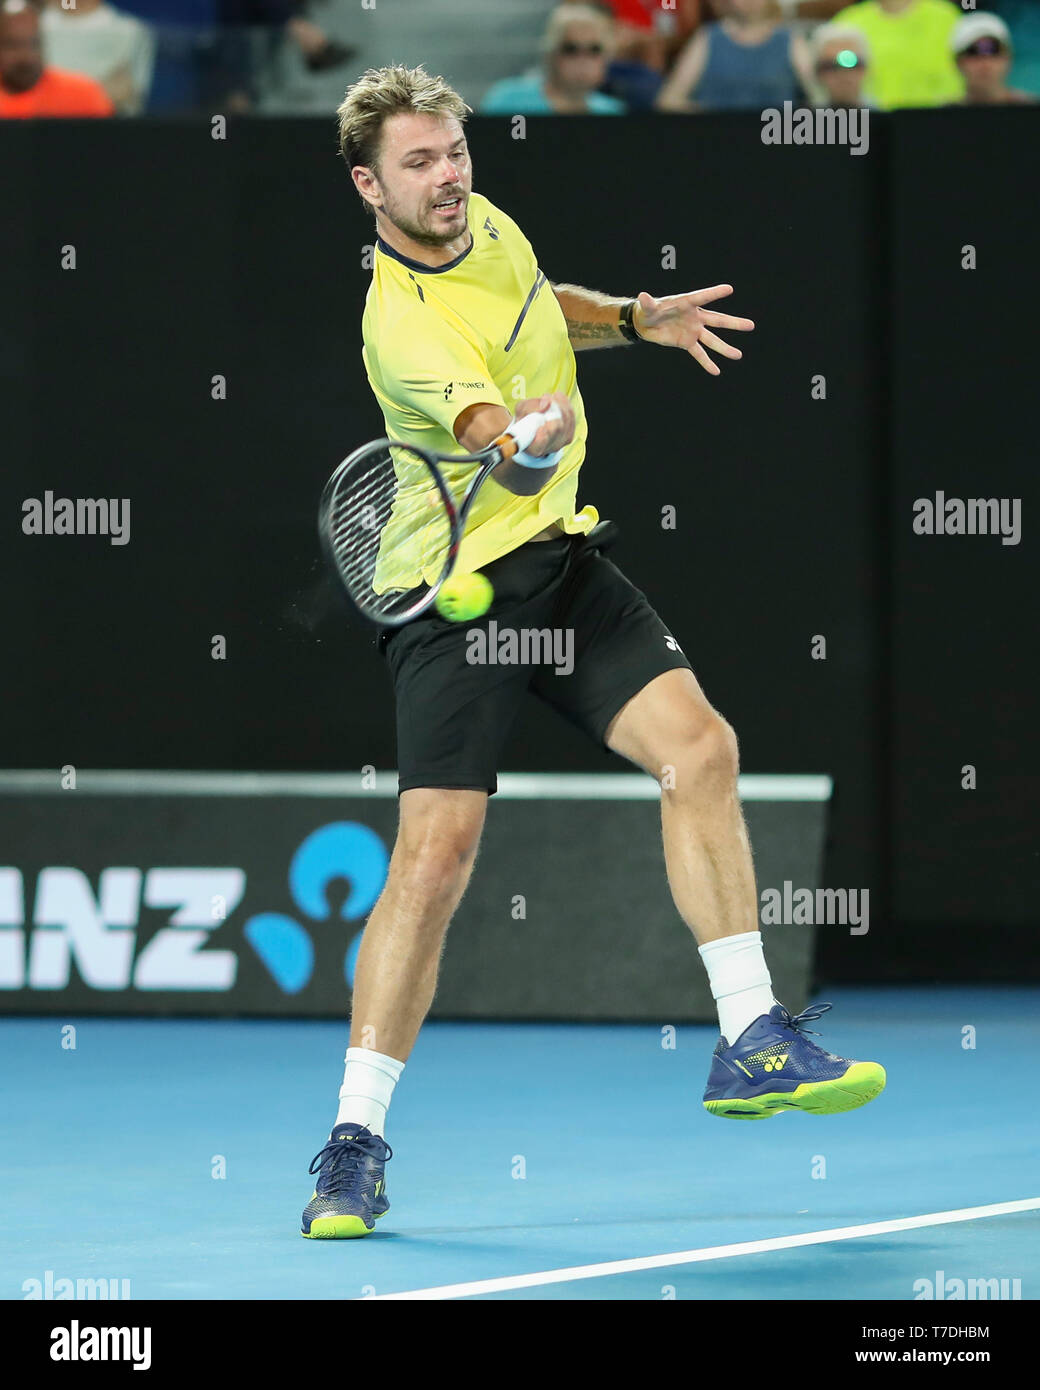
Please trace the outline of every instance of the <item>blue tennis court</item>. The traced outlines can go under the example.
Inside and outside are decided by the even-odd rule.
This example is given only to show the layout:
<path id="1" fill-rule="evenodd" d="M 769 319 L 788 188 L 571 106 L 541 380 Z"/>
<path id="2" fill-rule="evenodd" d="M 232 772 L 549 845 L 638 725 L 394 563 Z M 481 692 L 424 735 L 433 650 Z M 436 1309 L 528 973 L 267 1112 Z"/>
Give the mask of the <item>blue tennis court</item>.
<path id="1" fill-rule="evenodd" d="M 708 1027 L 679 1026 L 674 1049 L 663 1048 L 660 1030 L 646 1025 L 426 1024 L 388 1116 L 390 1211 L 364 1241 L 303 1241 L 298 1216 L 312 1191 L 306 1168 L 332 1124 L 346 1022 L 3 1019 L 7 1115 L 0 1151 L 9 1232 L 0 1252 L 0 1289 L 7 1300 L 65 1281 L 102 1281 L 136 1299 L 352 1299 L 398 1295 L 510 1299 L 947 1299 L 962 1280 L 967 1296 L 1035 1298 L 1040 1290 L 1040 1195 L 1035 1060 L 1040 994 L 1032 989 L 921 988 L 823 991 L 836 1004 L 821 1042 L 854 1057 L 876 1058 L 888 1068 L 888 1088 L 875 1103 L 828 1119 L 786 1113 L 765 1124 L 730 1123 L 707 1116 L 699 1103 L 715 1033 Z M 75 1027 L 75 1049 L 61 1047 L 68 1025 Z"/>

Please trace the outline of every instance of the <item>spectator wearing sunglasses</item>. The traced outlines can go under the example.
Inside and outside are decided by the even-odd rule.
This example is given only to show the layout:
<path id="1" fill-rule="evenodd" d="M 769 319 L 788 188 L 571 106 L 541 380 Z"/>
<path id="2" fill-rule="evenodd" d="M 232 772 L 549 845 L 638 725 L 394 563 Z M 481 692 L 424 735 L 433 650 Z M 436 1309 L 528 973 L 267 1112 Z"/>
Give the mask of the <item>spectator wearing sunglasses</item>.
<path id="1" fill-rule="evenodd" d="M 810 43 L 813 60 L 813 70 L 817 85 L 816 107 L 827 109 L 841 109 L 870 108 L 874 104 L 863 94 L 864 80 L 869 66 L 870 46 L 860 31 L 835 23 L 821 25 L 813 34 Z"/>
<path id="2" fill-rule="evenodd" d="M 1013 56 L 1013 49 L 1009 28 L 999 16 L 987 12 L 966 16 L 956 25 L 951 37 L 951 47 L 964 80 L 966 90 L 961 105 L 987 105 L 1032 103 L 1037 99 L 1031 94 L 1008 87 L 1007 80 Z"/>
<path id="3" fill-rule="evenodd" d="M 517 77 L 503 79 L 493 84 L 479 104 L 481 114 L 624 114 L 627 109 L 624 101 L 596 90 L 605 83 L 613 47 L 613 20 L 603 10 L 590 4 L 567 3 L 558 6 L 550 15 L 542 44 L 543 64 Z"/>
<path id="4" fill-rule="evenodd" d="M 965 90 L 950 49 L 950 35 L 963 11 L 950 0 L 862 0 L 838 12 L 834 22 L 861 30 L 870 43 L 872 58 L 864 89 L 881 110 L 939 106 L 960 100 Z"/>

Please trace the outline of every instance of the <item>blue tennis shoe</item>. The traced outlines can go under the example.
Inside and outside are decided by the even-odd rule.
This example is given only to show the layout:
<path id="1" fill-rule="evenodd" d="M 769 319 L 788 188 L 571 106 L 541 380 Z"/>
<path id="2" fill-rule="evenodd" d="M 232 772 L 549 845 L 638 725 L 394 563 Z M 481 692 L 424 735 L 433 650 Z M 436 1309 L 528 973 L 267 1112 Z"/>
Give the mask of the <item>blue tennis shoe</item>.
<path id="1" fill-rule="evenodd" d="M 345 1123 L 334 1127 L 328 1142 L 310 1163 L 309 1172 L 318 1175 L 314 1193 L 303 1213 L 302 1234 L 306 1238 L 343 1239 L 362 1237 L 373 1231 L 375 1221 L 389 1209 L 384 1168 L 393 1152 L 383 1138 L 372 1134 L 367 1127 Z"/>
<path id="2" fill-rule="evenodd" d="M 709 1113 L 723 1117 L 752 1120 L 771 1117 L 788 1108 L 818 1115 L 837 1113 L 857 1108 L 876 1098 L 886 1086 L 886 1072 L 879 1063 L 854 1061 L 827 1052 L 804 1037 L 803 1024 L 817 1019 L 833 1005 L 823 1002 L 793 1016 L 781 1005 L 775 1004 L 768 1014 L 760 1016 L 731 1044 L 722 1036 L 715 1050 L 703 1102 Z"/>

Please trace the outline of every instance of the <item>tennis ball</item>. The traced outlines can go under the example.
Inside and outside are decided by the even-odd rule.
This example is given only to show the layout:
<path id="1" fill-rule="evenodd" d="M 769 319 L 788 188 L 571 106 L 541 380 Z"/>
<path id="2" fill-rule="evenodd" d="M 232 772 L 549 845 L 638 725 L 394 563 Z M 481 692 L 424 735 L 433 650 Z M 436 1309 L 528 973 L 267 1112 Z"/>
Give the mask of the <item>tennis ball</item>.
<path id="1" fill-rule="evenodd" d="M 441 616 L 453 622 L 469 621 L 486 613 L 494 597 L 493 587 L 485 575 L 479 572 L 449 577 L 439 591 L 435 601 L 435 608 Z"/>

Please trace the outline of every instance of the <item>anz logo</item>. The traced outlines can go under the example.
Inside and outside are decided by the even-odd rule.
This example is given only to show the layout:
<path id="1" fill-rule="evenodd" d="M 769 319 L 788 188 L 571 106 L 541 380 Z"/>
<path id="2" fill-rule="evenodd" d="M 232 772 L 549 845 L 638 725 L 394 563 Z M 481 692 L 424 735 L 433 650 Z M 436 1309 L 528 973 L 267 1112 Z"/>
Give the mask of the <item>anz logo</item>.
<path id="1" fill-rule="evenodd" d="M 30 912 L 22 873 L 18 868 L 0 867 L 0 989 L 60 990 L 69 986 L 73 960 L 84 984 L 99 991 L 158 990 L 226 992 L 235 987 L 240 953 L 231 947 L 209 949 L 210 937 L 238 908 L 246 892 L 247 874 L 242 868 L 107 868 L 99 874 L 96 892 L 87 875 L 74 867 L 43 868 L 38 874 Z M 374 830 L 358 822 L 337 822 L 320 827 L 305 838 L 293 855 L 288 868 L 289 895 L 302 922 L 319 927 L 359 924 L 344 948 L 344 977 L 351 987 L 362 933 L 360 925 L 383 889 L 389 864 L 388 847 Z M 260 912 L 244 921 L 243 937 L 283 993 L 298 994 L 312 979 L 315 953 L 310 931 L 297 917 L 277 912 Z M 141 908 L 167 911 L 166 921 L 138 948 Z M 333 880 L 347 880 L 350 890 L 334 920 L 326 894 Z"/>
<path id="2" fill-rule="evenodd" d="M 389 858 L 385 843 L 375 831 L 361 823 L 344 822 L 327 825 L 309 835 L 297 849 L 290 864 L 288 878 L 291 897 L 299 913 L 311 923 L 323 923 L 331 918 L 326 892 L 334 879 L 350 879 L 350 891 L 340 911 L 339 920 L 347 924 L 360 921 L 373 908 L 386 880 Z M 287 993 L 299 993 L 310 981 L 314 965 L 314 948 L 310 932 L 295 918 L 274 911 L 253 916 L 244 924 L 244 935 L 280 988 Z M 359 929 L 348 944 L 344 959 L 344 976 L 351 988 L 362 934 Z"/>

